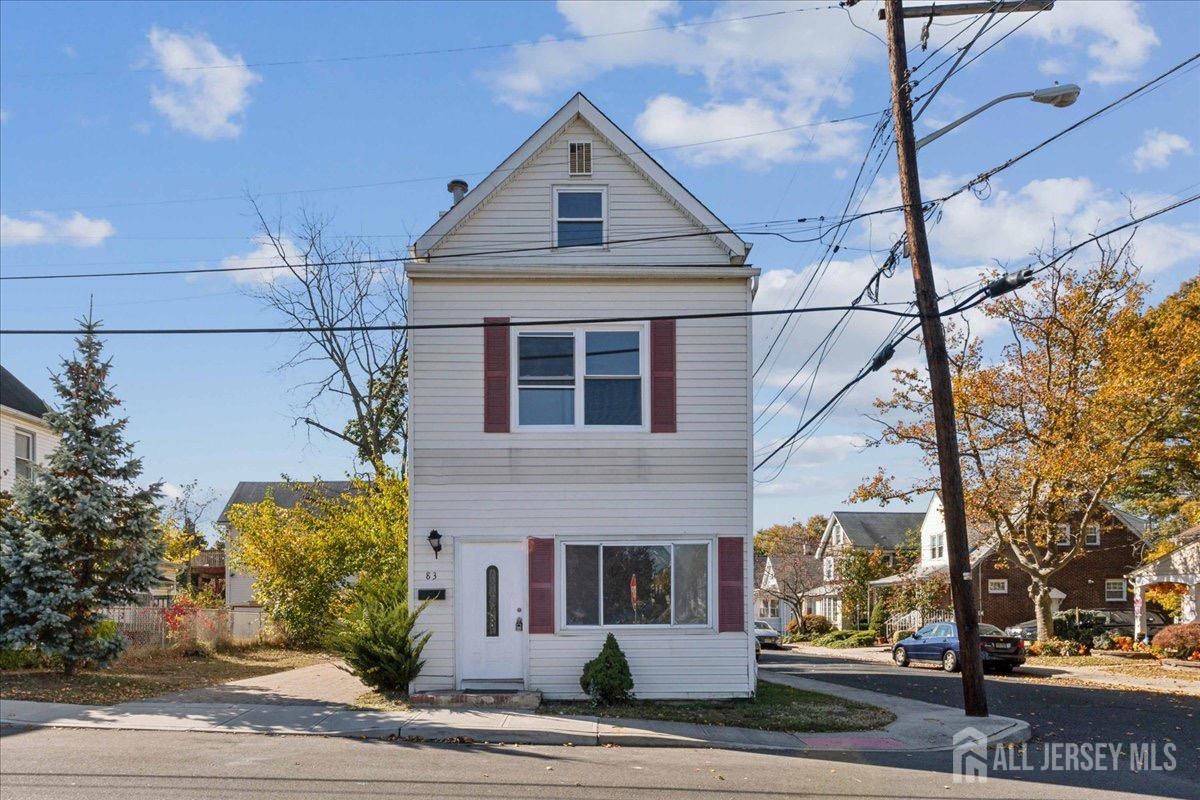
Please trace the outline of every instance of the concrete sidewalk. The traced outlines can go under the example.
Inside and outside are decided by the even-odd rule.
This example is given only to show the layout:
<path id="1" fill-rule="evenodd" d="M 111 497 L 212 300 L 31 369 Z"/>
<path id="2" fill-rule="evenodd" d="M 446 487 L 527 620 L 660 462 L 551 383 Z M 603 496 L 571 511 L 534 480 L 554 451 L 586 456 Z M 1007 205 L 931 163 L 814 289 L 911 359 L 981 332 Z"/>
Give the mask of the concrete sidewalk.
<path id="1" fill-rule="evenodd" d="M 884 730 L 842 733 L 792 733 L 674 722 L 540 715 L 532 712 L 465 709 L 420 709 L 391 713 L 360 710 L 336 704 L 258 703 L 217 703 L 162 701 L 137 702 L 105 707 L 18 701 L 0 701 L 0 723 L 25 726 L 334 736 L 488 743 L 689 747 L 783 751 L 826 752 L 936 751 L 952 749 L 954 733 L 969 725 L 985 733 L 993 744 L 1027 741 L 1030 732 L 1028 724 L 1002 716 L 970 721 L 956 709 L 784 675 L 763 675 L 764 679 L 887 708 L 898 718 Z"/>

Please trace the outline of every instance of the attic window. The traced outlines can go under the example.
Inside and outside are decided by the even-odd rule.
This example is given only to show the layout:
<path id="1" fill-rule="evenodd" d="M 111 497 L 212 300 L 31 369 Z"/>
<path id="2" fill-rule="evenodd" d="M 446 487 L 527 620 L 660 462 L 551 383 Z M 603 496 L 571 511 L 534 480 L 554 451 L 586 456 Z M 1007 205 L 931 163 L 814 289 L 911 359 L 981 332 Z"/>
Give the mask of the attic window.
<path id="1" fill-rule="evenodd" d="M 590 176 L 592 172 L 592 147 L 591 142 L 569 142 L 569 175 L 574 176 Z"/>
<path id="2" fill-rule="evenodd" d="M 554 210 L 555 216 L 553 245 L 560 248 L 573 247 L 592 247 L 603 246 L 605 235 L 605 226 L 606 194 L 602 186 L 596 189 L 586 191 L 556 188 L 554 192 Z"/>

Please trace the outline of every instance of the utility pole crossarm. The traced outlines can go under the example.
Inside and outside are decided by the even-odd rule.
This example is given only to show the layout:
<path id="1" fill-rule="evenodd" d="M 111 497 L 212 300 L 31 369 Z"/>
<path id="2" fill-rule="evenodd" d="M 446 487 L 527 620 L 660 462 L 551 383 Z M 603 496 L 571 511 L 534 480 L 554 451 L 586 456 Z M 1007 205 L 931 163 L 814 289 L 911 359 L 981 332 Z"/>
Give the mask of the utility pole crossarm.
<path id="1" fill-rule="evenodd" d="M 933 17 L 995 13 L 1030 12 L 1049 10 L 1053 8 L 1055 0 L 1008 0 L 999 2 L 973 2 L 939 5 L 909 6 L 900 9 L 899 15 L 906 19 L 924 19 Z M 878 20 L 886 20 L 889 4 L 878 11 Z"/>

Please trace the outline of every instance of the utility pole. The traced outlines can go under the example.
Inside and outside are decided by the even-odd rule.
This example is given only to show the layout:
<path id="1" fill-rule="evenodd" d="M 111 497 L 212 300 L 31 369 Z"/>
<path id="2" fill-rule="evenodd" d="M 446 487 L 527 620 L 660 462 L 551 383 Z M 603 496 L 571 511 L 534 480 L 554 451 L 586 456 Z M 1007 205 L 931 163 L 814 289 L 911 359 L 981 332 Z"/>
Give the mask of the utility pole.
<path id="1" fill-rule="evenodd" d="M 919 18 L 963 14 L 1028 11 L 1044 11 L 1053 7 L 1053 0 L 1027 0 L 902 8 L 902 0 L 886 0 L 879 16 L 886 21 L 899 180 L 906 225 L 906 232 L 930 380 L 944 513 L 949 579 L 959 637 L 965 713 L 969 716 L 988 716 L 975 596 L 972 589 L 963 488 L 960 469 L 955 412 L 949 363 L 932 272 L 917 165 L 904 25 L 905 17 Z"/>

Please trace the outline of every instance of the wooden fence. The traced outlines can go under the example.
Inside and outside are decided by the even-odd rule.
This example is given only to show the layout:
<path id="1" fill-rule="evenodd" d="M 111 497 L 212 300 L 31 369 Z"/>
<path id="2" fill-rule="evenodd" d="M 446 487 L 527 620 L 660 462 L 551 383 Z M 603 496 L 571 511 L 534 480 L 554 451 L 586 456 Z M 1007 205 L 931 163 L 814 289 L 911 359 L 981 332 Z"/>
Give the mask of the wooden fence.
<path id="1" fill-rule="evenodd" d="M 104 609 L 105 616 L 115 622 L 119 633 L 126 637 L 132 646 L 164 647 L 175 642 L 195 642 L 213 644 L 222 640 L 247 641 L 259 638 L 264 628 L 261 609 L 233 608 L 206 608 L 190 609 L 185 613 L 174 613 L 169 609 L 152 606 L 114 606 Z"/>

